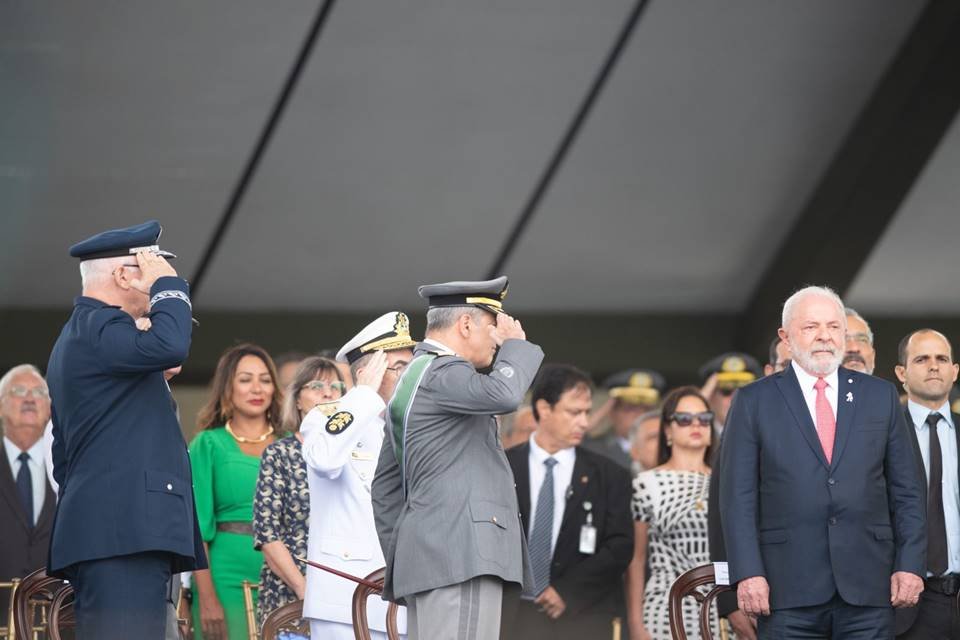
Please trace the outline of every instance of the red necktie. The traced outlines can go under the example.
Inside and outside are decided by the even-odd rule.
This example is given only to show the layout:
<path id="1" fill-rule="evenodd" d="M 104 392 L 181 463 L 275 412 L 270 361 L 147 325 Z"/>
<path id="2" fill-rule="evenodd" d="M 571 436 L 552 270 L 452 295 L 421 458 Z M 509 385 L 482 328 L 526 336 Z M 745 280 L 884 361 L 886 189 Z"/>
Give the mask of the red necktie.
<path id="1" fill-rule="evenodd" d="M 814 386 L 817 393 L 815 404 L 816 416 L 816 425 L 820 441 L 828 464 L 831 463 L 835 437 L 836 425 L 836 419 L 830 404 L 827 399 L 824 389 L 828 386 L 824 378 L 818 378 Z"/>

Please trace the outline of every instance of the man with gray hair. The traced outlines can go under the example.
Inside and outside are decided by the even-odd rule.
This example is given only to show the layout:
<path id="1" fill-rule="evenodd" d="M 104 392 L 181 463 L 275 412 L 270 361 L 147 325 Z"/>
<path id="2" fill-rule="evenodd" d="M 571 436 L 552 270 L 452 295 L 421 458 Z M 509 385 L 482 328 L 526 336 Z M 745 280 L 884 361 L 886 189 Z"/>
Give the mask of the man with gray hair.
<path id="1" fill-rule="evenodd" d="M 29 364 L 21 364 L 10 369 L 0 380 L 0 422 L 2 426 L 4 455 L 0 456 L 0 494 L 4 499 L 0 499 L 0 572 L 0 580 L 9 581 L 12 577 L 20 578 L 45 565 L 56 502 L 55 495 L 47 479 L 44 451 L 43 433 L 50 414 L 50 400 L 46 382 L 37 368 Z M 8 612 L 9 592 L 5 589 L 0 594 L 0 612 Z"/>
<path id="2" fill-rule="evenodd" d="M 866 320 L 854 309 L 846 306 L 845 311 L 847 326 L 845 343 L 846 349 L 842 363 L 844 367 L 871 375 L 875 369 L 876 352 L 874 346 L 874 336 Z"/>
<path id="3" fill-rule="evenodd" d="M 51 538 L 48 574 L 69 579 L 75 591 L 74 608 L 78 638 L 103 640 L 160 639 L 166 630 L 166 595 L 171 573 L 207 568 L 206 558 L 197 524 L 189 458 L 163 372 L 182 364 L 188 355 L 192 332 L 189 286 L 166 260 L 174 255 L 161 250 L 157 244 L 162 227 L 154 220 L 140 225 L 103 232 L 71 247 L 70 255 L 80 260 L 83 289 L 51 352 L 47 372 L 52 401 L 54 475 L 60 490 Z M 150 326 L 136 324 L 147 315 Z"/>
<path id="4" fill-rule="evenodd" d="M 840 367 L 847 328 L 843 303 L 831 289 L 807 286 L 786 300 L 779 334 L 791 349 L 792 365 L 739 390 L 729 411 L 720 458 L 720 510 L 731 584 L 736 586 L 738 608 L 748 615 L 759 616 L 759 638 L 893 638 L 893 607 L 916 606 L 924 583 L 926 542 L 924 491 L 921 475 L 895 387 L 887 381 Z"/>
<path id="5" fill-rule="evenodd" d="M 641 414 L 635 421 L 630 430 L 630 453 L 632 461 L 631 470 L 633 476 L 643 471 L 652 469 L 658 465 L 659 439 L 661 424 L 661 413 L 658 409 Z"/>
<path id="6" fill-rule="evenodd" d="M 408 633 L 413 640 L 456 638 L 493 640 L 499 637 L 503 583 L 532 584 L 513 476 L 497 434 L 496 416 L 517 410 L 543 358 L 543 350 L 528 341 L 520 323 L 503 312 L 502 300 L 507 290 L 507 277 L 483 282 L 456 282 L 419 287 L 420 296 L 428 299 L 426 339 L 415 347 L 414 358 L 403 375 L 387 408 L 387 428 L 372 488 L 376 526 L 386 562 L 384 598 L 408 604 Z"/>

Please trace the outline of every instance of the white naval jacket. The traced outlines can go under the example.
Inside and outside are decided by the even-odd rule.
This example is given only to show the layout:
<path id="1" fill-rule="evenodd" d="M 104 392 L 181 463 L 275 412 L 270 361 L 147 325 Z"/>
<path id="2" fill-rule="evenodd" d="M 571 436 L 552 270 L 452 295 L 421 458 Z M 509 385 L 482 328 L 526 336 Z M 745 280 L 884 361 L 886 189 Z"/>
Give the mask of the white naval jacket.
<path id="1" fill-rule="evenodd" d="M 384 420 L 380 417 L 386 406 L 378 394 L 368 386 L 358 385 L 343 396 L 335 413 L 328 418 L 316 409 L 310 411 L 303 420 L 300 431 L 304 438 L 302 450 L 307 467 L 310 503 L 308 559 L 362 578 L 385 565 L 375 526 L 371 500 L 371 487 L 383 439 Z M 352 595 L 358 584 L 308 565 L 303 617 L 351 624 Z M 368 598 L 368 622 L 371 629 L 386 631 L 385 618 L 388 603 L 376 595 Z M 406 610 L 401 606 L 397 619 L 399 633 L 406 633 Z"/>

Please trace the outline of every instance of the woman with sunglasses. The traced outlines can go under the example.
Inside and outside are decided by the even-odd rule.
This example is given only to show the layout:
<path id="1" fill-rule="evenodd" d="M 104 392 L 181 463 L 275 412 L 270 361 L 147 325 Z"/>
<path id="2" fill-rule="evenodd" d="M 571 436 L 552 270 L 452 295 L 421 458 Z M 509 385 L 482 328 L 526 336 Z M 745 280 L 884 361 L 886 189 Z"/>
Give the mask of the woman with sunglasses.
<path id="1" fill-rule="evenodd" d="M 662 408 L 658 458 L 659 466 L 639 474 L 633 482 L 633 510 L 635 522 L 635 554 L 628 571 L 628 616 L 631 638 L 642 640 L 669 640 L 668 596 L 671 585 L 684 571 L 709 562 L 707 518 L 713 415 L 705 398 L 696 387 L 681 387 L 671 392 L 665 399 Z M 699 638 L 697 603 L 688 598 L 684 603 L 684 618 L 688 639 Z M 645 580 L 645 569 L 649 560 L 649 579 Z"/>
<path id="2" fill-rule="evenodd" d="M 261 621 L 274 609 L 304 597 L 306 565 L 296 558 L 306 558 L 310 500 L 306 467 L 302 454 L 303 437 L 298 430 L 303 418 L 316 405 L 339 400 L 347 387 L 335 362 L 327 358 L 313 356 L 301 361 L 288 390 L 283 411 L 283 429 L 292 435 L 282 438 L 266 448 L 261 458 L 260 471 L 255 493 L 253 526 L 255 546 L 263 552 L 264 562 L 260 577 L 259 606 Z M 286 639 L 298 637 L 287 633 Z"/>

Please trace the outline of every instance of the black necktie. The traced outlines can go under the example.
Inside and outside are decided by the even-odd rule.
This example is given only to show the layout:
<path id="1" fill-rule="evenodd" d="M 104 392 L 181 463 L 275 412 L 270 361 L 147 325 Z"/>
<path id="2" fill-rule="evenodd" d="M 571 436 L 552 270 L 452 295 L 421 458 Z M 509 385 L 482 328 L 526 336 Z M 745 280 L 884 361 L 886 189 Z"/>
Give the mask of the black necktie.
<path id="1" fill-rule="evenodd" d="M 16 477 L 16 482 L 19 496 L 29 524 L 32 528 L 34 522 L 33 513 L 33 498 L 32 475 L 28 465 L 31 456 L 26 452 L 21 452 L 18 457 L 21 464 Z"/>
<path id="2" fill-rule="evenodd" d="M 927 516 L 928 531 L 927 552 L 927 568 L 932 574 L 939 576 L 946 572 L 948 564 L 947 541 L 943 503 L 942 472 L 942 452 L 937 426 L 942 417 L 939 412 L 931 412 L 925 420 L 929 430 L 929 447 L 930 451 L 929 462 L 929 482 Z"/>

